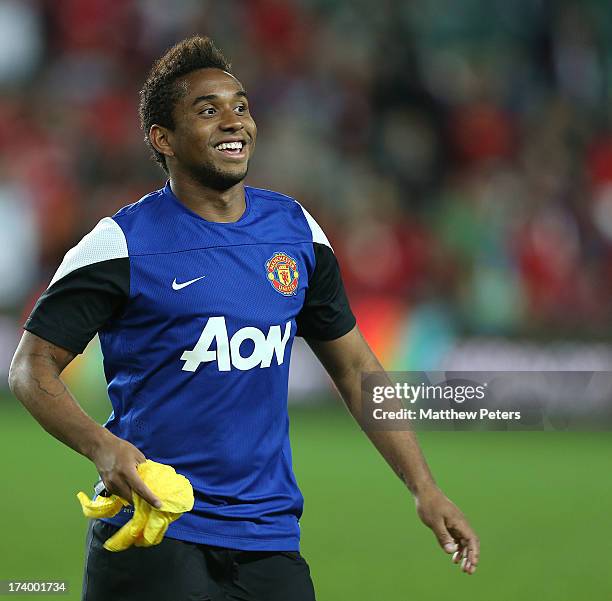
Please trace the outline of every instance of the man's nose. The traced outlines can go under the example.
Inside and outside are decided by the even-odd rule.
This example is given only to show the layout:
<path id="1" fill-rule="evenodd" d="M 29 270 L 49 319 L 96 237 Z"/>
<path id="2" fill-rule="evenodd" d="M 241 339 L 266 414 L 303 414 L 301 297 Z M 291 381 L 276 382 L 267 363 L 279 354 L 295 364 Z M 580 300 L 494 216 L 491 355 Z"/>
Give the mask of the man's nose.
<path id="1" fill-rule="evenodd" d="M 240 130 L 244 128 L 241 118 L 233 110 L 225 111 L 219 124 L 220 128 L 224 131 L 236 131 Z"/>

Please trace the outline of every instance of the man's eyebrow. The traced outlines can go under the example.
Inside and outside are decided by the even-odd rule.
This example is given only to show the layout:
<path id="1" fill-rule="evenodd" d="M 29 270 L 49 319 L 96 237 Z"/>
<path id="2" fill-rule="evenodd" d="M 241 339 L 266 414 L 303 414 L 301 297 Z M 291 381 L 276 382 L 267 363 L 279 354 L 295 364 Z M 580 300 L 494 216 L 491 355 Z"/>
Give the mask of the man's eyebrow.
<path id="1" fill-rule="evenodd" d="M 200 102 L 209 101 L 213 101 L 219 98 L 219 95 L 215 94 L 209 94 L 207 95 L 202 95 L 195 98 L 192 104 L 193 107 Z M 233 96 L 244 98 L 248 98 L 247 92 L 241 89 L 236 92 Z"/>

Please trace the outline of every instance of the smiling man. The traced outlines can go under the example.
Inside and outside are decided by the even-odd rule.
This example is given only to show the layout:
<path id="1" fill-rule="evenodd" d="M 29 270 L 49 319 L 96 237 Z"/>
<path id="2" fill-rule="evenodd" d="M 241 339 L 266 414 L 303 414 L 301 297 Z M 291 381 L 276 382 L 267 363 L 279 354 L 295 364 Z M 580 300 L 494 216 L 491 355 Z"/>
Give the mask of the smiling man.
<path id="1" fill-rule="evenodd" d="M 251 601 L 311 601 L 315 596 L 308 566 L 299 552 L 299 524 L 303 501 L 292 470 L 287 404 L 289 356 L 295 335 L 304 337 L 330 374 L 353 416 L 360 421 L 361 373 L 383 370 L 359 332 L 349 305 L 331 245 L 313 217 L 292 197 L 243 185 L 258 132 L 242 85 L 230 72 L 230 66 L 208 38 L 194 37 L 179 43 L 155 64 L 141 92 L 140 117 L 152 153 L 169 177 L 166 185 L 100 222 L 67 255 L 28 320 L 10 370 L 10 387 L 35 418 L 54 436 L 93 461 L 107 490 L 130 501 L 134 492 L 153 505 L 159 502 L 139 477 L 136 467 L 147 458 L 170 465 L 191 480 L 195 495 L 194 509 L 172 524 L 160 545 L 114 553 L 105 550 L 102 543 L 133 516 L 129 506 L 113 518 L 92 521 L 88 535 L 83 595 L 87 601 L 221 599 Z M 435 485 L 412 431 L 368 432 L 375 446 L 414 495 L 419 516 L 433 530 L 442 548 L 472 574 L 478 562 L 478 540 L 461 512 Z M 98 332 L 113 411 L 103 427 L 86 415 L 61 380 L 60 373 Z"/>

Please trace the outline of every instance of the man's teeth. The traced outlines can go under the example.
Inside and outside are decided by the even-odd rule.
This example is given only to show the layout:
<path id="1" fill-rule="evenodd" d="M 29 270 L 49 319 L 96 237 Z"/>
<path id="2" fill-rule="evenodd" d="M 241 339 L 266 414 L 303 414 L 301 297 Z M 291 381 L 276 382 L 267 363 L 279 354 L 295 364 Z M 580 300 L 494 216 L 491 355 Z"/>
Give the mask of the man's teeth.
<path id="1" fill-rule="evenodd" d="M 242 150 L 243 146 L 243 142 L 239 141 L 235 142 L 230 142 L 222 143 L 216 146 L 217 149 L 221 151 L 222 150 Z"/>

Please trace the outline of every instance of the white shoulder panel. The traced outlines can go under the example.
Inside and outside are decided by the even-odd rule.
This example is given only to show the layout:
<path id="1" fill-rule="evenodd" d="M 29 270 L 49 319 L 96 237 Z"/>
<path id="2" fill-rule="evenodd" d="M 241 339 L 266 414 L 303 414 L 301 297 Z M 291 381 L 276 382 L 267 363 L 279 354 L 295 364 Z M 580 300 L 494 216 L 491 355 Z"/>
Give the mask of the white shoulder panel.
<path id="1" fill-rule="evenodd" d="M 91 264 L 108 260 L 128 257 L 127 241 L 121 228 L 111 217 L 105 217 L 87 234 L 80 241 L 77 245 L 68 251 L 51 281 L 50 286 L 73 271 Z"/>
<path id="2" fill-rule="evenodd" d="M 312 233 L 313 242 L 324 244 L 334 251 L 330 243 L 325 234 L 319 225 L 306 209 L 298 202 L 298 204 L 302 210 L 310 228 Z"/>

